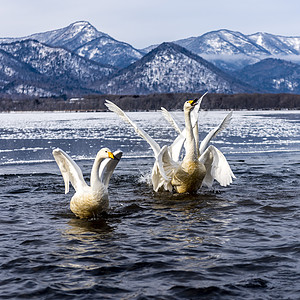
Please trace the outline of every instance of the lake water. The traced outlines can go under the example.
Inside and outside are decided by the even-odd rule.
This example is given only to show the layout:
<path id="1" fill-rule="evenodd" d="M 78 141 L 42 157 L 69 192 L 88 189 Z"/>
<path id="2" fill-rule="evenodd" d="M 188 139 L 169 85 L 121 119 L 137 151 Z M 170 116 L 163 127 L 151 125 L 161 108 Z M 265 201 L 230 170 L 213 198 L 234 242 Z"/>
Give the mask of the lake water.
<path id="1" fill-rule="evenodd" d="M 300 111 L 280 111 L 248 112 L 234 112 L 230 127 L 218 136 L 213 144 L 223 152 L 237 178 L 231 186 L 224 188 L 215 183 L 213 190 L 204 188 L 196 195 L 174 195 L 167 193 L 154 193 L 148 181 L 153 162 L 152 152 L 148 145 L 112 113 L 22 113 L 0 114 L 0 249 L 1 253 L 0 270 L 0 299 L 7 299 L 268 299 L 300 299 Z M 113 150 L 121 149 L 124 154 L 112 177 L 109 188 L 110 196 L 110 211 L 98 221 L 86 221 L 75 218 L 68 207 L 73 191 L 65 196 L 63 180 L 51 154 L 54 147 L 60 147 L 71 155 L 81 167 L 88 182 L 95 154 L 105 145 Z M 161 145 L 172 142 L 176 135 L 158 111 L 128 114 Z M 199 120 L 201 137 L 220 122 L 228 112 L 222 111 L 203 112 Z M 175 112 L 174 117 L 183 125 L 183 112 Z"/>

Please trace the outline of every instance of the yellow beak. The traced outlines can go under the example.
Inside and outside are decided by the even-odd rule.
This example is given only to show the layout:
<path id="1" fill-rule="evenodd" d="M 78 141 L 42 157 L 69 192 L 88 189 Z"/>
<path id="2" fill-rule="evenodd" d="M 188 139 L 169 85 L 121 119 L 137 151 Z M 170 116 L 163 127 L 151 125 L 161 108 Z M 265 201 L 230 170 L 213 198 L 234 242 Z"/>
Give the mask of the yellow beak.
<path id="1" fill-rule="evenodd" d="M 109 158 L 115 159 L 113 158 L 115 158 L 112 152 L 108 152 L 108 154 Z"/>
<path id="2" fill-rule="evenodd" d="M 188 101 L 192 106 L 195 106 L 197 103 L 199 99 L 196 99 Z"/>

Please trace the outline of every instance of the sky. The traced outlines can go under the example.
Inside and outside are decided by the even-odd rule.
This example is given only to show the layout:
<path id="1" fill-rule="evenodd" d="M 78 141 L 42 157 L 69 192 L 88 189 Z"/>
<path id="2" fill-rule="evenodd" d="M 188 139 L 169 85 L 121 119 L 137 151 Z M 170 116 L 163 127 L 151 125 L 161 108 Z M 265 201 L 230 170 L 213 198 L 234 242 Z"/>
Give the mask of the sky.
<path id="1" fill-rule="evenodd" d="M 226 29 L 237 31 L 247 34 L 262 32 L 288 36 L 300 36 L 300 0 L 185 0 L 181 1 L 177 0 L 58 0 L 0 0 L 0 37 L 21 37 L 36 33 L 62 28 L 76 21 L 88 21 L 100 31 L 108 34 L 112 37 L 120 41 L 126 42 L 139 49 L 152 45 L 200 35 L 213 30 Z"/>

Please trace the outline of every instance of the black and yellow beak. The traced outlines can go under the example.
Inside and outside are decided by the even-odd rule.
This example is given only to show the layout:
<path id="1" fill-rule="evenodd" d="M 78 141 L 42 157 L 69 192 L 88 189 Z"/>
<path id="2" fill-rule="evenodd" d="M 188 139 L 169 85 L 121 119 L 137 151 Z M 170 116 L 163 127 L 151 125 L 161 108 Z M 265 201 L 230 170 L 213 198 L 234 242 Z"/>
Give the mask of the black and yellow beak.
<path id="1" fill-rule="evenodd" d="M 195 106 L 197 103 L 199 99 L 198 98 L 193 100 L 187 101 L 192 105 L 190 106 Z"/>
<path id="2" fill-rule="evenodd" d="M 115 158 L 112 152 L 108 152 L 109 159 L 110 158 L 115 159 Z"/>

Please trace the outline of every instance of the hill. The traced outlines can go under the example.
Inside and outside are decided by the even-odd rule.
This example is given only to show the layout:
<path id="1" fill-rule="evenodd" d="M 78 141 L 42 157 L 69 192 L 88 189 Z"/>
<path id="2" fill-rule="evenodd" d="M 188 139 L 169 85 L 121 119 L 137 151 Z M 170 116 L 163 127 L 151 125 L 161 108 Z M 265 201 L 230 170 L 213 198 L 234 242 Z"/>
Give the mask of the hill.
<path id="1" fill-rule="evenodd" d="M 163 93 L 202 92 L 207 91 L 215 93 L 227 93 L 250 92 L 255 90 L 251 87 L 246 85 L 217 68 L 211 63 L 179 46 L 172 43 L 163 43 L 146 55 L 140 60 L 113 75 L 100 86 L 101 90 L 105 93 L 110 94 L 140 94 Z"/>

